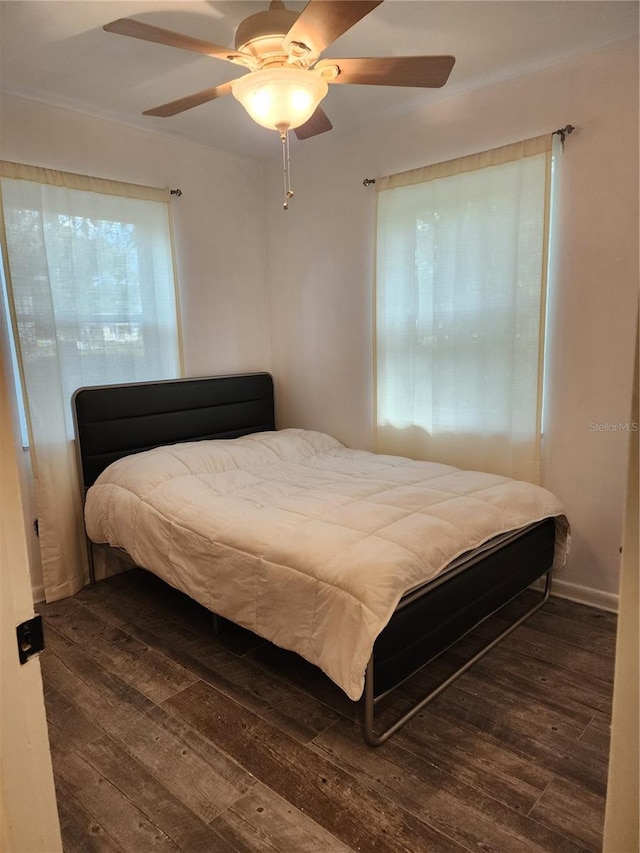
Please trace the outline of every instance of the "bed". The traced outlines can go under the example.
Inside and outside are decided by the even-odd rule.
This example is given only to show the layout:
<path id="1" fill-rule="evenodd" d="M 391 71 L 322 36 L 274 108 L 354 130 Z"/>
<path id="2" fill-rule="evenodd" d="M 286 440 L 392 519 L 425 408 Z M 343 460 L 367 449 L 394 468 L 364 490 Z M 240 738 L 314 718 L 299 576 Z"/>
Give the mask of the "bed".
<path id="1" fill-rule="evenodd" d="M 80 388 L 73 397 L 78 463 L 84 495 L 92 583 L 95 579 L 92 556 L 94 546 L 113 548 L 212 610 L 318 665 L 354 702 L 363 697 L 365 742 L 379 746 L 470 666 L 548 600 L 552 572 L 566 561 L 569 527 L 559 501 L 544 489 L 498 476 L 348 449 L 324 433 L 294 429 L 276 430 L 273 379 L 265 373 Z M 446 680 L 386 728 L 378 732 L 376 705 L 403 681 L 539 579 L 544 584 L 534 605 Z"/>

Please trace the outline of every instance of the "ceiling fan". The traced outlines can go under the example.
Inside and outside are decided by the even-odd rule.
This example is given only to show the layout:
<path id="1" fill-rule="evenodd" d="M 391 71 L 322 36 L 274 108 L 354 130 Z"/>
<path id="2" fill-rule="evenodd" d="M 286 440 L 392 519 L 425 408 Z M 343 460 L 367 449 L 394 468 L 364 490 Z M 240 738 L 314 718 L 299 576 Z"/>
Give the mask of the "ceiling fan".
<path id="1" fill-rule="evenodd" d="M 455 61 L 453 56 L 419 56 L 331 59 L 317 60 L 327 47 L 380 4 L 382 0 L 310 0 L 301 13 L 286 9 L 282 0 L 272 0 L 268 10 L 247 17 L 237 27 L 234 50 L 127 18 L 116 20 L 104 26 L 106 31 L 196 52 L 240 65 L 250 72 L 230 81 L 145 111 L 145 115 L 168 117 L 229 94 L 237 98 L 257 123 L 281 133 L 292 129 L 300 140 L 331 130 L 331 122 L 319 104 L 327 93 L 329 84 L 361 84 L 436 88 L 445 84 Z"/>

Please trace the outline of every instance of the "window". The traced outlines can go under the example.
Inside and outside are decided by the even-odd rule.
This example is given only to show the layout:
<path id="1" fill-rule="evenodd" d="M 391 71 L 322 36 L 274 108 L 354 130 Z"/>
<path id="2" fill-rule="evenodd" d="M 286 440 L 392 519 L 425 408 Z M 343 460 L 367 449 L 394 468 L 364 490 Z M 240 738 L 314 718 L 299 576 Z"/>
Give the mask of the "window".
<path id="1" fill-rule="evenodd" d="M 2 292 L 2 309 L 7 320 L 8 344 L 9 349 L 8 356 L 10 360 L 14 387 L 16 392 L 16 397 L 19 419 L 20 436 L 22 445 L 25 450 L 28 446 L 28 432 L 22 386 L 20 379 L 19 365 L 14 334 L 10 319 L 9 299 L 3 263 L 2 253 L 0 251 L 0 284 Z"/>
<path id="2" fill-rule="evenodd" d="M 26 386 L 59 380 L 65 401 L 70 402 L 73 390 L 84 385 L 101 384 L 176 377 L 181 371 L 173 267 L 167 205 L 143 199 L 126 198 L 2 178 L 2 197 L 15 322 Z M 70 404 L 64 408 L 68 439 L 73 437 Z"/>
<path id="3" fill-rule="evenodd" d="M 3 247 L 6 275 L 6 291 L 22 382 L 38 504 L 40 544 L 47 601 L 75 592 L 83 585 L 86 566 L 80 493 L 75 465 L 71 400 L 74 391 L 81 386 L 173 378 L 181 374 L 180 342 L 169 211 L 169 191 L 144 188 L 0 161 L 0 188 L 4 226 Z"/>
<path id="4" fill-rule="evenodd" d="M 543 138 L 382 180 L 378 195 L 376 330 L 377 380 L 377 424 L 379 449 L 470 468 L 479 468 L 525 479 L 537 480 L 541 401 L 541 366 L 547 257 L 547 224 L 550 138 Z"/>

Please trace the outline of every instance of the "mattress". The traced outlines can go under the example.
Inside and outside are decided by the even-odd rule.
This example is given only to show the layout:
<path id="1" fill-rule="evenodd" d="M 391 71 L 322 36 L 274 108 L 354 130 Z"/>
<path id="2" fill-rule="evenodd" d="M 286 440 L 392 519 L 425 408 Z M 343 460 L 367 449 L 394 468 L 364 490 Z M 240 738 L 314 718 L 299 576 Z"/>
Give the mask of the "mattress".
<path id="1" fill-rule="evenodd" d="M 106 468 L 87 492 L 85 510 L 87 533 L 91 540 L 124 549 L 138 565 L 149 570 L 215 612 L 300 655 L 323 670 L 354 701 L 362 695 L 365 671 L 375 640 L 389 620 L 403 594 L 435 578 L 456 560 L 495 538 L 545 518 L 556 518 L 555 570 L 564 566 L 568 544 L 568 527 L 560 502 L 544 488 L 495 475 L 349 449 L 329 435 L 311 431 L 287 429 L 248 435 L 238 439 L 182 443 L 127 456 Z"/>

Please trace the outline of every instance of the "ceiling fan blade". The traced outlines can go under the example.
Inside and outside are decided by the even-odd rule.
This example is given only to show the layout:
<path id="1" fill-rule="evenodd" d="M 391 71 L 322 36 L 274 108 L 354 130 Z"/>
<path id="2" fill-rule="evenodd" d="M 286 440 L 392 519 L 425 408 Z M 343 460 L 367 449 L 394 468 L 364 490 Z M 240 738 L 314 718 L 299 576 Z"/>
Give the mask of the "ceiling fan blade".
<path id="1" fill-rule="evenodd" d="M 283 41 L 286 50 L 292 42 L 305 44 L 316 57 L 329 45 L 380 4 L 383 0 L 309 0 L 296 22 L 291 28 Z"/>
<path id="2" fill-rule="evenodd" d="M 209 88 L 177 100 L 144 111 L 143 115 L 163 117 L 169 117 L 185 111 L 218 98 L 225 96 L 231 93 L 231 84 L 236 81 L 231 81 L 214 87 Z"/>
<path id="3" fill-rule="evenodd" d="M 303 140 L 323 133 L 332 129 L 333 125 L 321 107 L 317 107 L 312 116 L 302 125 L 294 129 L 294 133 L 298 139 Z"/>
<path id="4" fill-rule="evenodd" d="M 447 81 L 456 59 L 452 56 L 421 56 L 337 59 L 333 60 L 328 59 L 320 61 L 314 67 L 314 71 L 333 66 L 339 68 L 339 75 L 334 79 L 329 79 L 330 83 L 358 84 L 436 88 L 443 86 Z"/>
<path id="5" fill-rule="evenodd" d="M 133 19 L 121 18 L 103 26 L 105 31 L 179 48 L 222 59 L 231 59 L 243 56 L 233 49 L 221 46 L 202 40 L 144 23 Z"/>

